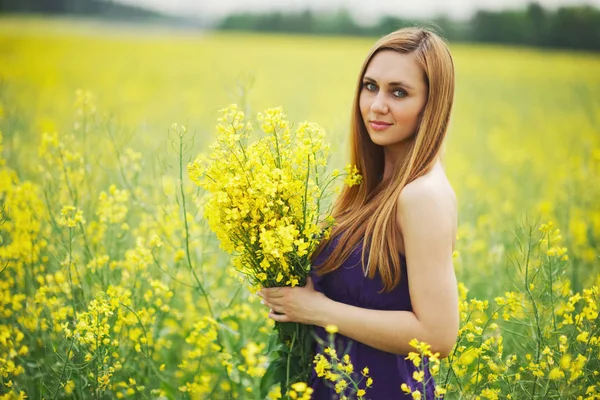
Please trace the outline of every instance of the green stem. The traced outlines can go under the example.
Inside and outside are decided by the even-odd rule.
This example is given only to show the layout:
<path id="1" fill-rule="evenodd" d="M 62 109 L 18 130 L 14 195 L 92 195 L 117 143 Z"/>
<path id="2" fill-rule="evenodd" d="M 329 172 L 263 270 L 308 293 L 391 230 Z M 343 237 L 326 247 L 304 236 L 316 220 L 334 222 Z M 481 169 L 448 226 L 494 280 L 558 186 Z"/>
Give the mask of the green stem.
<path id="1" fill-rule="evenodd" d="M 480 377 L 481 359 L 481 355 L 478 355 L 477 359 L 476 380 L 474 393 L 478 393 L 478 391 L 477 390 L 480 382 L 479 377 Z M 486 323 L 482 329 L 481 335 L 479 339 L 479 343 L 478 348 L 481 348 L 483 342 L 483 338 L 485 331 L 485 329 L 489 326 L 491 319 L 488 319 Z M 501 307 L 499 309 L 495 310 L 492 314 L 492 315 L 498 311 Z"/>
<path id="2" fill-rule="evenodd" d="M 69 356 L 75 340 L 75 336 L 73 336 L 73 337 L 68 348 L 66 357 L 61 374 L 58 380 L 58 385 L 54 394 L 53 399 L 56 399 L 60 388 L 61 386 L 61 382 L 63 378 L 64 374 L 66 370 L 68 359 L 69 361 Z"/>
<path id="3" fill-rule="evenodd" d="M 11 260 L 10 259 L 8 260 L 7 261 L 4 267 L 0 270 L 0 274 L 2 274 L 6 268 L 7 268 L 10 263 Z"/>
<path id="4" fill-rule="evenodd" d="M 281 161 L 281 156 L 279 146 L 278 133 L 276 128 L 274 128 L 273 133 L 275 140 L 277 154 L 276 163 L 277 167 L 281 169 L 282 168 Z"/>
<path id="5" fill-rule="evenodd" d="M 183 136 L 179 134 L 179 181 L 182 204 L 185 233 L 185 244 L 187 264 L 197 284 L 197 288 L 201 291 L 201 293 L 204 298 L 210 315 L 213 320 L 217 320 L 213 311 L 208 294 L 194 269 L 192 265 L 190 250 L 190 239 L 189 228 L 187 220 L 187 212 L 185 192 L 183 184 L 183 155 L 184 151 L 183 144 Z M 222 336 L 221 329 L 217 329 L 217 341 L 221 351 L 225 351 L 225 347 Z M 231 386 L 233 387 L 234 383 L 228 373 L 227 378 Z"/>
<path id="6" fill-rule="evenodd" d="M 553 278 L 552 263 L 552 259 L 548 254 L 547 257 L 549 273 L 549 285 L 551 305 L 551 311 L 554 330 L 556 333 L 557 329 L 555 313 L 555 309 L 553 291 Z M 547 233 L 548 247 L 550 246 L 550 234 L 549 232 Z"/>
<path id="7" fill-rule="evenodd" d="M 540 364 L 539 363 L 541 348 L 541 344 L 542 336 L 537 305 L 534 298 L 529 286 L 528 276 L 529 272 L 529 263 L 531 251 L 531 237 L 532 239 L 531 227 L 528 236 L 528 240 L 526 257 L 525 272 L 525 288 L 532 305 L 534 313 L 535 320 L 537 333 L 536 364 Z M 538 378 L 536 374 L 532 383 L 532 390 L 531 399 L 534 399 L 536 390 Z"/>
<path id="8" fill-rule="evenodd" d="M 68 270 L 69 283 L 70 285 L 72 298 L 73 312 L 74 317 L 75 319 L 77 315 L 76 312 L 76 306 L 75 293 L 73 284 L 71 271 L 72 243 L 72 228 L 69 228 L 69 256 L 68 254 L 69 259 L 67 268 Z"/>
<path id="9" fill-rule="evenodd" d="M 189 229 L 187 221 L 187 211 L 185 193 L 183 182 L 183 139 L 180 135 L 179 144 L 179 159 L 180 163 L 179 167 L 179 177 L 180 191 L 182 199 L 183 218 L 185 230 L 185 244 L 187 264 L 196 281 L 201 292 L 205 300 L 210 315 L 214 320 L 214 315 L 207 292 L 197 275 L 192 265 L 189 244 Z"/>
<path id="10" fill-rule="evenodd" d="M 290 384 L 289 379 L 290 369 L 290 365 L 291 357 L 295 342 L 298 330 L 298 325 L 296 322 L 296 329 L 292 338 L 292 341 L 290 346 L 290 350 L 288 353 L 287 359 L 286 374 L 286 390 L 288 389 Z"/>
<path id="11" fill-rule="evenodd" d="M 305 188 L 303 200 L 303 224 L 302 226 L 303 232 L 306 228 L 306 224 L 307 198 L 308 186 L 310 174 L 310 155 L 308 155 L 307 158 L 307 171 L 305 183 Z"/>
<path id="12" fill-rule="evenodd" d="M 99 399 L 99 393 L 100 391 L 98 382 L 99 378 L 99 362 L 97 354 L 96 353 L 94 359 L 95 363 L 95 367 L 96 371 L 94 379 L 94 386 L 95 390 L 94 391 L 96 400 L 97 399 Z M 98 334 L 95 334 L 96 341 L 95 344 L 95 351 L 98 352 Z M 98 330 L 99 322 L 99 318 L 97 315 L 96 318 L 96 333 Z"/>

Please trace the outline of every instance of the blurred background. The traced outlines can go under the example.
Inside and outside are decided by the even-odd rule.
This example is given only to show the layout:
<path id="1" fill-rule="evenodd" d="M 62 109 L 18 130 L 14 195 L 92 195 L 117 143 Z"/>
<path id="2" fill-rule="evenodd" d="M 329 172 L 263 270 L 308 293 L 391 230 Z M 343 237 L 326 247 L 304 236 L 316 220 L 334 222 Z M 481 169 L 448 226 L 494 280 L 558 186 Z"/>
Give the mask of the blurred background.
<path id="1" fill-rule="evenodd" d="M 1 0 L 0 12 L 100 19 L 110 21 L 159 24 L 172 27 L 202 30 L 233 30 L 295 33 L 321 35 L 377 36 L 386 34 L 400 26 L 426 23 L 435 25 L 447 39 L 454 41 L 504 43 L 559 48 L 600 50 L 600 12 L 597 8 L 600 4 L 599 0 L 551 0 L 539 1 L 517 0 L 460 0 L 446 1 L 432 0 L 414 4 L 389 0 L 378 0 L 367 3 L 354 0 L 298 0 L 286 2 L 263 0 L 230 0 L 215 2 L 206 2 L 190 0 L 169 1 L 157 0 Z"/>
<path id="2" fill-rule="evenodd" d="M 599 291 L 581 292 L 600 281 L 600 0 L 583 2 L 566 0 L 423 0 L 416 2 L 381 0 L 207 1 L 181 0 L 0 0 L 0 305 L 0 398 L 33 398 L 260 398 L 270 323 L 264 309 L 244 287 L 202 218 L 201 194 L 187 177 L 184 166 L 213 142 L 219 109 L 236 102 L 252 121 L 258 111 L 281 105 L 293 124 L 306 120 L 321 124 L 331 145 L 330 169 L 343 167 L 348 161 L 348 136 L 352 99 L 365 55 L 379 37 L 403 26 L 426 26 L 448 39 L 456 69 L 455 103 L 445 148 L 444 167 L 459 201 L 459 232 L 454 260 L 463 306 L 478 326 L 466 328 L 455 387 L 447 398 L 476 398 L 484 386 L 501 392 L 481 398 L 530 398 L 529 387 L 542 399 L 552 387 L 553 399 L 596 396 L 598 359 L 590 349 L 597 342 Z M 506 345 L 505 354 L 537 354 L 548 344 L 560 355 L 547 365 L 561 366 L 565 372 L 527 371 L 538 364 L 502 360 L 501 343 Z M 99 321 L 98 306 L 106 328 L 100 347 L 85 337 L 99 338 L 90 321 Z M 572 318 L 573 294 L 585 293 L 585 313 Z M 505 341 L 482 352 L 472 347 L 499 336 L 498 320 Z M 480 380 L 478 354 L 495 360 Z M 170 129 L 174 122 L 188 126 L 184 136 Z M 589 329 L 573 323 L 573 318 L 597 324 Z M 579 362 L 582 353 L 590 356 L 585 370 Z M 507 366 L 499 381 L 497 364 Z M 567 340 L 574 350 L 565 354 Z"/>
<path id="3" fill-rule="evenodd" d="M 597 279 L 600 220 L 598 167 L 600 153 L 600 0 L 586 1 L 560 0 L 537 2 L 514 0 L 481 1 L 471 0 L 404 2 L 378 0 L 368 2 L 299 0 L 289 2 L 225 0 L 217 2 L 139 0 L 115 1 L 93 0 L 0 0 L 0 89 L 5 158 L 22 178 L 36 179 L 37 147 L 44 132 L 73 132 L 73 121 L 86 103 L 98 122 L 111 120 L 123 145 L 145 154 L 144 176 L 151 182 L 164 173 L 168 128 L 174 122 L 186 124 L 196 136 L 187 157 L 202 152 L 211 141 L 218 110 L 235 101 L 251 115 L 268 107 L 282 106 L 292 121 L 311 120 L 323 125 L 332 141 L 332 169 L 347 163 L 347 140 L 352 97 L 364 56 L 377 38 L 400 27 L 417 25 L 432 28 L 447 39 L 456 62 L 457 83 L 455 105 L 446 148 L 446 168 L 460 200 L 465 244 L 482 253 L 482 270 L 471 279 L 486 281 L 502 263 L 509 233 L 523 216 L 554 219 L 568 232 L 575 264 L 588 266 L 573 269 L 573 283 L 579 288 L 583 279 Z M 96 166 L 104 157 L 105 128 L 99 127 L 86 138 L 90 163 Z"/>

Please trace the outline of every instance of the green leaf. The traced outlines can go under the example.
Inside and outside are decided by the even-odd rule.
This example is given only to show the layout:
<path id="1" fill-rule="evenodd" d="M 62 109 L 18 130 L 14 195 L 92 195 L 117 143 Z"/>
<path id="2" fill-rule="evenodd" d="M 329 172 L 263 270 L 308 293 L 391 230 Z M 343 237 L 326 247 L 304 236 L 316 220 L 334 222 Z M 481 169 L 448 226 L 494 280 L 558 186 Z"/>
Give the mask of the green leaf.
<path id="1" fill-rule="evenodd" d="M 278 333 L 274 332 L 270 334 L 269 339 L 267 346 L 267 354 L 269 354 L 277 350 L 280 346 L 280 344 L 278 340 Z"/>
<path id="2" fill-rule="evenodd" d="M 260 398 L 267 398 L 268 393 L 275 384 L 280 385 L 285 378 L 285 370 L 281 364 L 280 357 L 271 362 L 265 373 L 261 379 L 260 386 Z"/>

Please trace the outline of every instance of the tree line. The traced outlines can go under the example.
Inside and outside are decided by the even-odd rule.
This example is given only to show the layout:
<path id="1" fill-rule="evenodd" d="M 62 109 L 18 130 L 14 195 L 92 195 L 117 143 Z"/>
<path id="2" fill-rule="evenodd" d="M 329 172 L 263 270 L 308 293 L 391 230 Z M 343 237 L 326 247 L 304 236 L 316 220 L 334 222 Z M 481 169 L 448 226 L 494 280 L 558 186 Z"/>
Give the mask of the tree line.
<path id="1" fill-rule="evenodd" d="M 238 13 L 232 14 L 212 24 L 196 18 L 167 16 L 158 12 L 120 3 L 110 0 L 0 0 L 0 13 L 29 13 L 81 15 L 132 21 L 152 21 L 204 29 L 211 25 L 221 30 L 233 30 L 331 35 L 381 36 L 401 27 L 418 25 L 432 28 L 451 41 L 500 43 L 520 45 L 600 51 L 600 10 L 588 5 L 564 6 L 551 11 L 536 2 L 530 3 L 526 8 L 518 10 L 490 11 L 479 10 L 467 21 L 458 21 L 442 16 L 425 21 L 391 16 L 382 17 L 375 25 L 365 26 L 358 23 L 346 9 L 330 14 L 315 13 L 309 10 L 292 13 L 273 12 L 265 13 Z"/>
<path id="2" fill-rule="evenodd" d="M 160 13 L 139 7 L 117 3 L 110 0 L 0 0 L 0 13 L 28 13 L 60 15 L 98 16 L 109 19 L 130 20 L 168 20 L 169 18 Z"/>
<path id="3" fill-rule="evenodd" d="M 278 32 L 329 35 L 381 36 L 401 27 L 418 25 L 432 28 L 451 41 L 499 43 L 557 48 L 564 48 L 596 51 L 600 51 L 600 10 L 588 5 L 564 6 L 554 10 L 546 9 L 538 3 L 531 3 L 523 10 L 488 11 L 478 10 L 468 21 L 462 22 L 453 20 L 447 17 L 437 17 L 427 21 L 388 16 L 381 18 L 375 25 L 365 26 L 358 24 L 346 10 L 327 15 L 313 13 L 309 10 L 295 13 L 272 12 L 268 13 L 237 13 L 225 17 L 217 27 L 222 30 L 240 30 L 270 32 Z"/>

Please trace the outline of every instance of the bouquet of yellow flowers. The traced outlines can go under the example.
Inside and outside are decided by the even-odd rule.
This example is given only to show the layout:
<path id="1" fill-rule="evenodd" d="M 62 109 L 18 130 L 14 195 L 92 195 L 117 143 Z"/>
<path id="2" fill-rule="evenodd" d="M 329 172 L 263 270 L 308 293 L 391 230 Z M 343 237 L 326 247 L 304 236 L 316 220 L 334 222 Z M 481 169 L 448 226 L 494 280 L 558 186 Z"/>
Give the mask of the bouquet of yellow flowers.
<path id="1" fill-rule="evenodd" d="M 225 251 L 235 255 L 233 266 L 248 278 L 253 290 L 268 287 L 305 285 L 310 269 L 311 254 L 328 234 L 333 222 L 330 216 L 331 203 L 326 201 L 338 176 L 346 176 L 345 182 L 350 185 L 360 183 L 361 177 L 355 167 L 348 166 L 342 174 L 337 171 L 327 174 L 329 147 L 324 141 L 324 130 L 314 123 L 302 122 L 293 131 L 281 107 L 265 110 L 256 116 L 260 126 L 259 134 L 252 138 L 253 127 L 251 121 L 244 121 L 244 113 L 234 104 L 223 110 L 217 126 L 217 136 L 209 155 L 202 155 L 187 166 L 190 179 L 208 192 L 204 212 L 210 227 L 215 233 Z M 286 393 L 292 382 L 306 382 L 311 373 L 313 340 L 309 326 L 296 323 L 276 323 L 277 350 L 263 380 L 265 389 L 277 382 L 281 384 L 282 393 Z"/>

